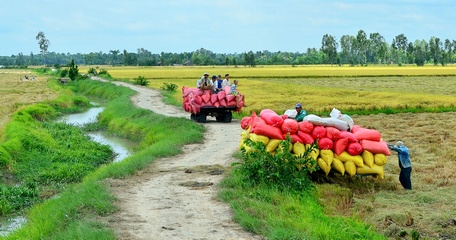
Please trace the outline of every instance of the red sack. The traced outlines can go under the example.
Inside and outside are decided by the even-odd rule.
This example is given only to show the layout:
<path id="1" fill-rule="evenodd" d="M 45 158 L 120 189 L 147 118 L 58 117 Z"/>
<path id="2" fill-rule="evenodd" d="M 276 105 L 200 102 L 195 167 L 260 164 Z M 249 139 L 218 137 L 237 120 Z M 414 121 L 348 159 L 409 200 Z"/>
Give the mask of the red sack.
<path id="1" fill-rule="evenodd" d="M 357 143 L 349 143 L 346 149 L 346 150 L 349 154 L 354 156 L 359 155 L 363 152 L 364 149 L 363 148 L 360 143 L 355 142 Z"/>
<path id="2" fill-rule="evenodd" d="M 340 131 L 340 138 L 344 138 L 348 140 L 348 142 L 352 143 L 353 142 L 358 142 L 358 141 L 354 135 L 350 132 L 344 131 Z M 340 155 L 339 153 L 338 155 Z"/>
<path id="3" fill-rule="evenodd" d="M 391 153 L 388 147 L 386 142 L 382 141 L 375 141 L 367 140 L 363 140 L 359 142 L 363 148 L 364 149 L 374 154 L 381 153 L 388 156 L 392 154 Z"/>
<path id="4" fill-rule="evenodd" d="M 303 143 L 300 137 L 296 134 L 290 134 L 291 139 L 292 137 L 292 142 L 293 144 L 297 142 Z M 287 134 L 283 134 L 284 139 L 286 139 Z"/>
<path id="5" fill-rule="evenodd" d="M 231 95 L 226 95 L 226 98 L 227 102 L 235 100 L 233 101 L 235 101 L 236 96 L 229 94 Z"/>
<path id="6" fill-rule="evenodd" d="M 196 104 L 201 105 L 203 101 L 201 97 L 202 96 L 198 96 L 198 95 L 194 97 L 193 102 Z"/>
<path id="7" fill-rule="evenodd" d="M 281 128 L 283 133 L 290 133 L 294 134 L 297 133 L 298 129 L 298 124 L 296 120 L 292 119 L 284 119 Z"/>
<path id="8" fill-rule="evenodd" d="M 333 141 L 331 139 L 324 137 L 318 140 L 318 145 L 319 149 L 324 150 L 332 150 L 333 148 Z"/>
<path id="9" fill-rule="evenodd" d="M 213 104 L 218 101 L 218 95 L 216 94 L 212 94 L 211 97 L 211 103 Z"/>
<path id="10" fill-rule="evenodd" d="M 312 132 L 312 136 L 314 139 L 318 139 L 322 138 L 326 136 L 326 129 L 322 126 L 315 126 Z"/>
<path id="11" fill-rule="evenodd" d="M 287 119 L 288 119 L 288 115 L 282 114 L 284 115 L 280 115 L 284 120 Z"/>
<path id="12" fill-rule="evenodd" d="M 282 124 L 284 120 L 276 113 L 272 110 L 268 109 L 265 109 L 261 111 L 259 116 L 268 124 L 275 127 L 281 127 Z"/>
<path id="13" fill-rule="evenodd" d="M 265 123 L 259 122 L 258 122 L 253 125 L 253 133 L 260 135 L 266 136 L 270 138 L 271 139 L 277 139 L 284 140 L 284 138 L 282 132 L 280 128 L 274 127 Z"/>
<path id="14" fill-rule="evenodd" d="M 217 108 L 220 107 L 220 103 L 218 101 L 214 103 L 213 102 L 213 106 Z"/>
<path id="15" fill-rule="evenodd" d="M 201 105 L 195 104 L 191 105 L 192 107 L 192 112 L 195 114 L 199 113 L 201 108 Z"/>
<path id="16" fill-rule="evenodd" d="M 354 133 L 358 131 L 359 130 L 364 129 L 366 128 L 363 128 L 358 125 L 354 125 L 351 130 L 352 133 Z"/>
<path id="17" fill-rule="evenodd" d="M 226 93 L 223 91 L 219 92 L 218 91 L 217 96 L 219 101 L 226 98 Z"/>
<path id="18" fill-rule="evenodd" d="M 344 138 L 340 138 L 342 139 L 339 139 L 335 142 L 334 147 L 334 154 L 335 152 L 338 156 L 339 155 L 346 150 L 346 149 L 348 145 L 348 141 L 349 143 L 348 139 Z"/>
<path id="19" fill-rule="evenodd" d="M 314 125 L 311 123 L 307 121 L 302 121 L 298 123 L 299 129 L 301 131 L 305 133 L 311 134 L 314 128 Z"/>
<path id="20" fill-rule="evenodd" d="M 336 140 L 340 138 L 340 130 L 336 129 L 338 128 L 332 127 L 326 127 L 326 137 L 330 138 L 332 140 Z"/>
<path id="21" fill-rule="evenodd" d="M 380 141 L 381 139 L 381 134 L 379 131 L 371 129 L 360 129 L 353 133 L 353 134 L 359 141 L 364 140 Z"/>
<path id="22" fill-rule="evenodd" d="M 256 112 L 252 112 L 251 119 L 251 126 L 250 133 L 251 133 L 255 132 L 253 131 L 255 126 L 257 125 L 255 124 L 260 122 L 266 124 L 263 119 L 262 119 L 256 115 Z"/>
<path id="23" fill-rule="evenodd" d="M 226 103 L 225 99 L 221 99 L 223 100 L 219 100 L 219 102 L 220 106 L 225 107 L 227 107 L 227 103 Z"/>
<path id="24" fill-rule="evenodd" d="M 301 139 L 303 144 L 312 144 L 314 141 L 313 137 L 310 134 L 302 132 L 303 131 L 298 131 L 297 134 L 300 138 Z"/>
<path id="25" fill-rule="evenodd" d="M 251 118 L 253 117 L 251 117 L 245 116 L 247 117 L 243 117 L 240 123 L 241 124 L 241 128 L 245 130 L 246 129 L 250 126 L 251 122 Z"/>

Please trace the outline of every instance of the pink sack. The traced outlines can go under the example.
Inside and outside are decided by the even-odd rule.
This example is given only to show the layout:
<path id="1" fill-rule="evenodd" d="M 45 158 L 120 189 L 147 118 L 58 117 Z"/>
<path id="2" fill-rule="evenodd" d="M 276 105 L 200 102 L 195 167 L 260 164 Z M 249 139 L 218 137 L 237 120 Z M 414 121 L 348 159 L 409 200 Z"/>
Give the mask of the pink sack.
<path id="1" fill-rule="evenodd" d="M 227 107 L 227 104 L 225 99 L 221 99 L 223 100 L 219 100 L 219 103 L 221 107 Z"/>
<path id="2" fill-rule="evenodd" d="M 344 131 L 340 131 L 340 138 L 344 138 L 348 140 L 348 142 L 352 143 L 353 142 L 358 142 L 358 141 L 354 135 L 350 132 Z M 339 153 L 338 155 L 340 155 Z"/>
<path id="3" fill-rule="evenodd" d="M 214 103 L 213 106 L 217 108 L 220 107 L 220 103 L 218 101 Z"/>
<path id="4" fill-rule="evenodd" d="M 224 91 L 220 91 L 222 92 L 217 93 L 217 96 L 219 101 L 226 98 L 226 93 Z"/>
<path id="5" fill-rule="evenodd" d="M 259 116 L 268 124 L 275 127 L 281 127 L 282 124 L 284 120 L 276 113 L 272 110 L 268 109 L 265 109 L 261 111 Z"/>
<path id="6" fill-rule="evenodd" d="M 187 87 L 183 86 L 182 89 L 182 91 L 183 97 L 187 97 L 192 91 L 193 90 Z"/>
<path id="7" fill-rule="evenodd" d="M 335 142 L 334 147 L 334 154 L 335 152 L 338 156 L 339 155 L 346 150 L 346 149 L 348 145 L 348 139 L 342 138 L 340 139 L 339 139 Z"/>
<path id="8" fill-rule="evenodd" d="M 202 96 L 198 96 L 198 95 L 194 97 L 193 102 L 196 104 L 201 105 L 203 101 L 201 97 Z"/>
<path id="9" fill-rule="evenodd" d="M 283 133 L 288 134 L 286 133 L 290 133 L 294 134 L 298 132 L 298 124 L 296 120 L 292 119 L 284 119 L 282 124 L 281 127 Z"/>
<path id="10" fill-rule="evenodd" d="M 311 123 L 307 121 L 302 121 L 298 123 L 299 129 L 301 131 L 305 133 L 311 134 L 314 128 L 314 125 Z"/>
<path id="11" fill-rule="evenodd" d="M 194 96 L 199 96 L 203 95 L 203 91 L 200 89 L 194 88 L 193 87 L 192 92 Z"/>
<path id="12" fill-rule="evenodd" d="M 228 101 L 226 105 L 229 106 L 236 106 L 236 104 L 237 104 L 235 100 L 231 100 L 233 101 Z"/>
<path id="13" fill-rule="evenodd" d="M 225 86 L 223 90 L 224 90 L 225 94 L 228 95 L 231 93 L 231 86 Z"/>
<path id="14" fill-rule="evenodd" d="M 226 95 L 226 98 L 227 102 L 235 100 L 233 101 L 235 101 L 236 96 L 232 95 Z"/>
<path id="15" fill-rule="evenodd" d="M 326 129 L 322 126 L 315 126 L 312 132 L 312 136 L 314 139 L 318 139 L 322 138 L 326 136 Z"/>
<path id="16" fill-rule="evenodd" d="M 340 138 L 340 130 L 336 129 L 338 128 L 332 127 L 326 127 L 326 137 L 330 138 L 332 140 L 336 140 Z"/>
<path id="17" fill-rule="evenodd" d="M 333 141 L 331 139 L 324 137 L 318 140 L 318 145 L 319 149 L 324 150 L 332 150 L 333 148 Z"/>
<path id="18" fill-rule="evenodd" d="M 262 119 L 256 115 L 256 112 L 252 112 L 251 119 L 251 126 L 250 133 L 251 133 L 255 132 L 253 131 L 257 123 L 262 123 L 266 124 L 263 119 Z"/>
<path id="19" fill-rule="evenodd" d="M 211 95 L 210 91 L 206 91 L 201 97 L 202 98 L 204 103 L 207 103 L 211 101 Z"/>
<path id="20" fill-rule="evenodd" d="M 346 149 L 346 153 L 347 151 L 349 154 L 354 156 L 359 155 L 363 152 L 363 148 L 360 143 L 355 142 L 357 143 L 349 143 Z"/>
<path id="21" fill-rule="evenodd" d="M 212 94 L 211 97 L 211 103 L 213 104 L 218 101 L 218 95 L 216 94 Z"/>
<path id="22" fill-rule="evenodd" d="M 287 119 L 288 119 L 288 115 L 282 114 L 284 115 L 280 115 L 284 120 Z"/>
<path id="23" fill-rule="evenodd" d="M 382 141 L 375 141 L 367 140 L 363 140 L 359 142 L 363 148 L 364 149 L 374 154 L 381 153 L 388 156 L 392 154 L 391 153 L 388 147 L 386 142 Z"/>

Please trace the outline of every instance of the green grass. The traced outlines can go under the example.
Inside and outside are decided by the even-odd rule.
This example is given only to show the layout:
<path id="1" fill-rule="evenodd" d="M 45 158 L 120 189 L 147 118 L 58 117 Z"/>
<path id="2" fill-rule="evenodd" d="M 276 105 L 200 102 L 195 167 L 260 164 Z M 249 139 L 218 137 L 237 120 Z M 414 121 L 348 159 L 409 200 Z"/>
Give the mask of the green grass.
<path id="1" fill-rule="evenodd" d="M 125 87 L 118 87 L 113 84 L 93 81 L 77 81 L 66 86 L 82 94 L 105 99 L 106 103 L 105 109 L 100 118 L 100 123 L 109 131 L 138 142 L 138 152 L 119 163 L 105 164 L 85 177 L 82 182 L 70 185 L 57 197 L 42 203 L 32 208 L 28 215 L 28 221 L 26 225 L 8 236 L 4 239 L 115 239 L 114 232 L 96 218 L 112 213 L 115 209 L 113 205 L 114 200 L 103 180 L 107 178 L 122 178 L 132 174 L 136 171 L 145 167 L 157 158 L 181 153 L 181 147 L 185 144 L 201 141 L 203 136 L 203 127 L 183 118 L 171 118 L 156 114 L 152 112 L 134 107 L 129 98 L 135 92 Z"/>
<path id="2" fill-rule="evenodd" d="M 384 237 L 376 233 L 373 227 L 354 218 L 327 215 L 319 202 L 316 193 L 305 193 L 300 194 L 263 185 L 251 186 L 247 186 L 243 181 L 243 177 L 239 172 L 233 171 L 221 184 L 222 189 L 219 194 L 220 198 L 229 203 L 233 209 L 235 214 L 234 219 L 238 222 L 246 229 L 257 234 L 260 234 L 268 239 L 384 239 Z"/>

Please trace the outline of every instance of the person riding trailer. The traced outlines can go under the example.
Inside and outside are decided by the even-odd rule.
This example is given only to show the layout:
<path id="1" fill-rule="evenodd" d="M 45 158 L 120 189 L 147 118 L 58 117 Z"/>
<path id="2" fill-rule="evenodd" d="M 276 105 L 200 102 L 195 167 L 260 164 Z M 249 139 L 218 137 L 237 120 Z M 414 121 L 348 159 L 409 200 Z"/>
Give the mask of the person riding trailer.
<path id="1" fill-rule="evenodd" d="M 197 82 L 196 87 L 204 92 L 204 90 L 210 90 L 212 92 L 214 88 L 213 82 L 212 81 L 209 77 L 209 73 L 205 72 L 203 76 Z"/>

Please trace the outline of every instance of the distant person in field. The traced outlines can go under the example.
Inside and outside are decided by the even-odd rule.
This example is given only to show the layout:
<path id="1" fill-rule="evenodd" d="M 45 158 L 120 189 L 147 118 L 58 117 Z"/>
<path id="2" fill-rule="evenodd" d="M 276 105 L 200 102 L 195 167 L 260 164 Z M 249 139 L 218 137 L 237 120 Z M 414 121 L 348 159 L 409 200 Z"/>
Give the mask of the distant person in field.
<path id="1" fill-rule="evenodd" d="M 232 86 L 230 80 L 230 76 L 229 74 L 225 74 L 225 78 L 222 83 L 222 89 L 226 88 L 224 87 L 226 86 L 230 86 L 230 87 Z"/>
<path id="2" fill-rule="evenodd" d="M 198 80 L 196 86 L 204 92 L 204 90 L 210 90 L 212 93 L 213 89 L 213 85 L 211 79 L 209 79 L 209 73 L 205 72 L 203 76 L 202 76 L 200 80 Z"/>
<path id="3" fill-rule="evenodd" d="M 233 83 L 230 88 L 230 92 L 231 94 L 236 96 L 236 104 L 238 107 L 242 107 L 240 105 L 240 100 L 245 98 L 244 97 L 244 96 L 238 92 L 237 88 L 238 82 L 239 81 L 235 79 Z M 244 103 L 243 106 L 243 107 L 247 107 Z"/>
<path id="4" fill-rule="evenodd" d="M 307 115 L 306 111 L 302 109 L 302 105 L 301 103 L 297 103 L 295 106 L 296 111 L 297 113 L 295 117 L 295 121 L 296 120 L 299 122 L 303 121 L 304 117 Z"/>
<path id="5" fill-rule="evenodd" d="M 411 175 L 412 168 L 411 161 L 409 153 L 409 149 L 406 147 L 402 141 L 398 141 L 395 145 L 388 144 L 388 147 L 392 150 L 397 152 L 398 154 L 398 160 L 399 166 L 401 170 L 400 171 L 399 180 L 401 184 L 405 189 L 412 190 Z"/>

